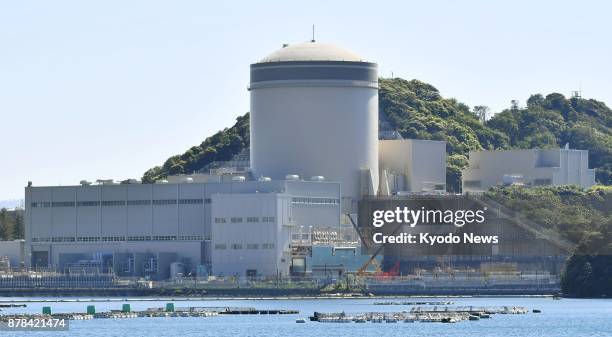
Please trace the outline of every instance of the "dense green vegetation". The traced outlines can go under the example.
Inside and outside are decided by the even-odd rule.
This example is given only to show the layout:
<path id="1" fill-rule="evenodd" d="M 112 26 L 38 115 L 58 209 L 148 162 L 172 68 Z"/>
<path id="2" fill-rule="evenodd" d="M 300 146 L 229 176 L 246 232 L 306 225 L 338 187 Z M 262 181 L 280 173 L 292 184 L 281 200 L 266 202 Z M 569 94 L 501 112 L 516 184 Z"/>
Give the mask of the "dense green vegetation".
<path id="1" fill-rule="evenodd" d="M 486 193 L 491 197 L 513 210 L 519 211 L 531 219 L 545 227 L 556 231 L 566 238 L 579 245 L 577 249 L 567 262 L 566 269 L 562 277 L 562 289 L 565 295 L 583 297 L 612 296 L 612 186 L 596 186 L 586 191 L 572 186 L 556 187 L 539 187 L 525 188 L 512 186 L 495 188 Z"/>
<path id="2" fill-rule="evenodd" d="M 577 98 L 568 99 L 555 92 L 545 97 L 539 94 L 530 97 L 525 108 L 513 107 L 503 111 L 486 120 L 487 108 L 481 105 L 472 108 L 451 98 L 443 98 L 437 89 L 431 85 L 417 80 L 408 81 L 400 78 L 388 79 L 380 78 L 379 106 L 381 111 L 404 138 L 443 140 L 447 142 L 448 161 L 447 184 L 450 191 L 460 191 L 460 172 L 467 164 L 468 151 L 482 149 L 539 148 L 562 147 L 568 142 L 572 148 L 590 150 L 590 165 L 595 168 L 597 179 L 600 183 L 608 185 L 612 183 L 612 111 L 602 102 Z M 248 114 L 239 117 L 235 125 L 207 138 L 200 145 L 194 146 L 182 154 L 171 157 L 161 166 L 150 169 L 143 175 L 143 181 L 149 183 L 171 174 L 189 173 L 199 170 L 211 162 L 227 160 L 249 146 Z"/>
<path id="3" fill-rule="evenodd" d="M 7 240 L 24 239 L 24 228 L 23 210 L 8 211 L 5 207 L 0 210 L 0 240 Z"/>
<path id="4" fill-rule="evenodd" d="M 167 159 L 162 166 L 157 166 L 148 170 L 144 175 L 142 179 L 143 183 L 152 183 L 156 180 L 170 175 L 188 173 L 194 172 L 215 161 L 226 161 L 230 159 L 241 151 L 249 146 L 249 117 L 248 113 L 237 118 L 237 122 L 231 127 L 218 132 L 204 140 L 200 145 L 192 147 L 181 155 L 174 156 Z"/>
<path id="5" fill-rule="evenodd" d="M 587 190 L 572 186 L 540 186 L 528 188 L 517 186 L 508 186 L 493 188 L 486 194 L 510 209 L 521 212 L 524 216 L 545 227 L 559 233 L 568 240 L 577 244 L 583 241 L 586 237 L 595 233 L 599 235 L 606 235 L 612 228 L 612 186 L 595 186 Z"/>

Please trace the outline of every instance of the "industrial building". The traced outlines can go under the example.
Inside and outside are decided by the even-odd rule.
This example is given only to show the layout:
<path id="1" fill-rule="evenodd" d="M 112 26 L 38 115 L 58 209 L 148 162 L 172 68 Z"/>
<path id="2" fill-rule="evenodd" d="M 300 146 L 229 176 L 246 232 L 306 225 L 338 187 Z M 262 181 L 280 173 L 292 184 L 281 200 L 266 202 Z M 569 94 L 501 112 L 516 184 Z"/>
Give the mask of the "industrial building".
<path id="1" fill-rule="evenodd" d="M 483 151 L 469 151 L 469 167 L 462 171 L 463 192 L 483 192 L 494 186 L 505 185 L 551 186 L 568 185 L 575 185 L 585 188 L 595 185 L 595 177 L 594 170 L 588 168 L 588 150 L 566 149 L 531 149 L 496 151 L 487 150 Z"/>
<path id="2" fill-rule="evenodd" d="M 406 192 L 411 193 L 446 193 L 446 142 L 438 141 L 407 139 L 397 140 L 379 140 L 379 168 L 381 172 L 380 189 L 380 195 L 394 195 Z"/>
<path id="3" fill-rule="evenodd" d="M 145 276 L 161 279 L 175 276 L 172 272 L 185 274 L 244 275 L 288 275 L 291 257 L 289 249 L 291 228 L 302 226 L 338 227 L 340 219 L 340 184 L 323 181 L 303 181 L 291 175 L 287 180 L 264 179 L 247 182 L 244 176 L 235 176 L 228 182 L 195 182 L 192 177 L 180 177 L 182 182 L 172 183 L 142 184 L 138 183 L 122 184 L 106 181 L 91 186 L 85 182 L 77 186 L 26 187 L 26 240 L 29 257 L 27 262 L 34 267 L 51 267 L 58 270 L 83 269 L 111 270 L 119 276 Z"/>

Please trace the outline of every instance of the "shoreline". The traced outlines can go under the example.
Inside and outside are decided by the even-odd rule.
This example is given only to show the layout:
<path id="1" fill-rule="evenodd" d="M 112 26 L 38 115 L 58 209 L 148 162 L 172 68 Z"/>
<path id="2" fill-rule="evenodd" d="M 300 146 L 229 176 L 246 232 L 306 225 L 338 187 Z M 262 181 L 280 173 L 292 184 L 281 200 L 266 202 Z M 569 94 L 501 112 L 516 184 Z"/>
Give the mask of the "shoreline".
<path id="1" fill-rule="evenodd" d="M 541 294 L 543 295 L 452 295 L 448 296 L 436 295 L 427 296 L 423 295 L 396 295 L 374 296 L 340 296 L 336 295 L 324 296 L 298 296 L 258 297 L 221 297 L 217 296 L 205 297 L 162 297 L 140 296 L 134 296 L 123 298 L 85 298 L 77 296 L 70 296 L 74 299 L 25 299 L 21 300 L 16 298 L 25 296 L 16 296 L 9 300 L 9 296 L 0 296 L 0 304 L 7 303 L 58 303 L 65 302 L 69 303 L 88 302 L 119 302 L 142 301 L 173 301 L 177 302 L 200 301 L 253 301 L 290 300 L 319 300 L 338 299 L 342 300 L 353 299 L 393 299 L 404 298 L 408 299 L 429 298 L 554 298 L 554 295 Z"/>

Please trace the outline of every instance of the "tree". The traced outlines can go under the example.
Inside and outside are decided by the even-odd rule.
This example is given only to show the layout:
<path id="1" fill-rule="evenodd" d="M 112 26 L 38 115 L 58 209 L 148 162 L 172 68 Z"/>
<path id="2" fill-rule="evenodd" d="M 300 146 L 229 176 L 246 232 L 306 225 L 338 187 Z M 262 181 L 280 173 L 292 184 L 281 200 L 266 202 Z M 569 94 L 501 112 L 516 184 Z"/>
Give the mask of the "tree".
<path id="1" fill-rule="evenodd" d="M 10 240 L 12 235 L 12 220 L 6 208 L 2 208 L 0 211 L 0 240 Z"/>
<path id="2" fill-rule="evenodd" d="M 530 107 L 542 106 L 543 105 L 545 100 L 543 96 L 540 94 L 534 94 L 529 97 L 527 101 L 527 106 Z"/>
<path id="3" fill-rule="evenodd" d="M 489 107 L 482 105 L 478 105 L 480 106 L 474 106 L 473 109 L 474 114 L 476 115 L 483 124 L 487 121 L 489 116 L 490 116 L 490 111 Z"/>
<path id="4" fill-rule="evenodd" d="M 23 216 L 21 210 L 17 210 L 15 214 L 14 226 L 13 227 L 12 233 L 13 239 L 24 239 L 25 235 L 24 230 L 25 229 Z"/>

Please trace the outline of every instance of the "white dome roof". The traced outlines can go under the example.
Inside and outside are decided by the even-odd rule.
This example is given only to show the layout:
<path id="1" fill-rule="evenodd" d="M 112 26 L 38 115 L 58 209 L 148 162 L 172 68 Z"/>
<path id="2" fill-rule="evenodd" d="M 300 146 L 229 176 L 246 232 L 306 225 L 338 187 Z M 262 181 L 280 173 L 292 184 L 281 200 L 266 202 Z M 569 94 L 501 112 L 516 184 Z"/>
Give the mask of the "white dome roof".
<path id="1" fill-rule="evenodd" d="M 308 42 L 291 45 L 287 45 L 280 49 L 270 54 L 259 61 L 260 63 L 271 62 L 294 61 L 346 61 L 359 62 L 364 60 L 360 56 L 352 52 L 337 46 L 329 44 L 314 42 Z"/>

